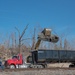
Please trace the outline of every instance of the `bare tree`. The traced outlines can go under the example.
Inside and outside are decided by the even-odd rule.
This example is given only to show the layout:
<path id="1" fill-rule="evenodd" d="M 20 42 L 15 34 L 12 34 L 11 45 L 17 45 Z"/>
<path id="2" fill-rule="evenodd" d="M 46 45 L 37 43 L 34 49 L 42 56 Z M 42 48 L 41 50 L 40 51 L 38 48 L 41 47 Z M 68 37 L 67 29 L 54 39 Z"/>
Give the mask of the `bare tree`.
<path id="1" fill-rule="evenodd" d="M 19 53 L 21 53 L 21 47 L 22 43 L 21 45 L 22 39 L 27 29 L 29 24 L 27 24 L 21 35 L 20 32 L 18 28 L 16 27 L 14 28 L 18 31 L 19 35 Z"/>

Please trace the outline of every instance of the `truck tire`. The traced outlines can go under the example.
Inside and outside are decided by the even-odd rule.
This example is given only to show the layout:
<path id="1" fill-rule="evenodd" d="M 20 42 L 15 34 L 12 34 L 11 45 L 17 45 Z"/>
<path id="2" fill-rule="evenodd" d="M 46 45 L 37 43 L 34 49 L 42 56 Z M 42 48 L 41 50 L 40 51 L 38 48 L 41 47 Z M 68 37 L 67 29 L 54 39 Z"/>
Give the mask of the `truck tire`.
<path id="1" fill-rule="evenodd" d="M 42 65 L 31 65 L 31 68 L 44 68 L 44 66 Z"/>
<path id="2" fill-rule="evenodd" d="M 70 64 L 69 67 L 70 68 L 74 68 L 75 66 L 74 64 Z"/>
<path id="3" fill-rule="evenodd" d="M 9 68 L 11 69 L 15 69 L 16 68 L 15 65 L 10 65 Z"/>

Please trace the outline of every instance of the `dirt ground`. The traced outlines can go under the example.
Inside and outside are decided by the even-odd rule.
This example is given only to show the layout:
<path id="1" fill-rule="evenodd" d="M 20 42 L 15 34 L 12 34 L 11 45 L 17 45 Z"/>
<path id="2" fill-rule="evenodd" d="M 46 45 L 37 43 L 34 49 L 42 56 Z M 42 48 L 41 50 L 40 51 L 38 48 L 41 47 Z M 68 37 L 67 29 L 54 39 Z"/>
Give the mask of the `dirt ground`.
<path id="1" fill-rule="evenodd" d="M 30 71 L 27 70 L 23 71 L 19 72 L 21 71 L 16 72 L 12 71 L 14 72 L 0 72 L 0 75 L 75 75 L 75 70 L 64 70 L 58 69 L 56 70 L 28 70 Z"/>
<path id="2" fill-rule="evenodd" d="M 75 70 L 74 69 L 72 70 L 58 69 L 58 68 L 55 70 L 44 70 L 46 69 L 42 70 L 37 70 L 39 69 L 35 70 L 29 70 L 21 71 L 13 72 L 15 71 L 9 72 L 0 72 L 0 75 L 75 75 Z M 52 64 L 48 64 L 49 67 L 68 67 L 70 63 L 54 63 Z"/>

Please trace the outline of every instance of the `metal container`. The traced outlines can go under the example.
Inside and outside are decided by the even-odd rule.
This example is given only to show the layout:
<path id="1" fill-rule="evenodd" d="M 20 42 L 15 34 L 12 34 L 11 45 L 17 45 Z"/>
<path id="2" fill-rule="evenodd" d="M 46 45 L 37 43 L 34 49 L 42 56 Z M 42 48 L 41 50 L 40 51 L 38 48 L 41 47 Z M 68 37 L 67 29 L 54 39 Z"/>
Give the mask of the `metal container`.
<path id="1" fill-rule="evenodd" d="M 36 51 L 33 51 L 32 54 L 33 58 L 32 56 L 34 62 L 35 61 L 37 63 L 39 63 L 42 62 L 40 63 L 44 62 L 48 63 L 53 62 L 73 62 L 74 64 L 75 60 L 75 51 L 67 50 L 40 50 Z"/>

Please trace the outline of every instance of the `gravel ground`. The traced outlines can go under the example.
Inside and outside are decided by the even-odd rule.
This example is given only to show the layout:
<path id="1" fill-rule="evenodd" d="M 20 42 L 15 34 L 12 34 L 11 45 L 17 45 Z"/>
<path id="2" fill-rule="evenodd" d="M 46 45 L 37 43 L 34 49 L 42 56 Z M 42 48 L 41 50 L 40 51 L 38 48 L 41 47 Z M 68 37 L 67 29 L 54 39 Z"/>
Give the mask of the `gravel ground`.
<path id="1" fill-rule="evenodd" d="M 26 71 L 14 72 L 0 72 L 0 75 L 75 75 L 75 70 L 64 70 L 58 69 L 56 70 L 36 70 L 32 71 L 34 70 L 29 71 L 31 70 L 27 71 L 26 69 Z"/>

